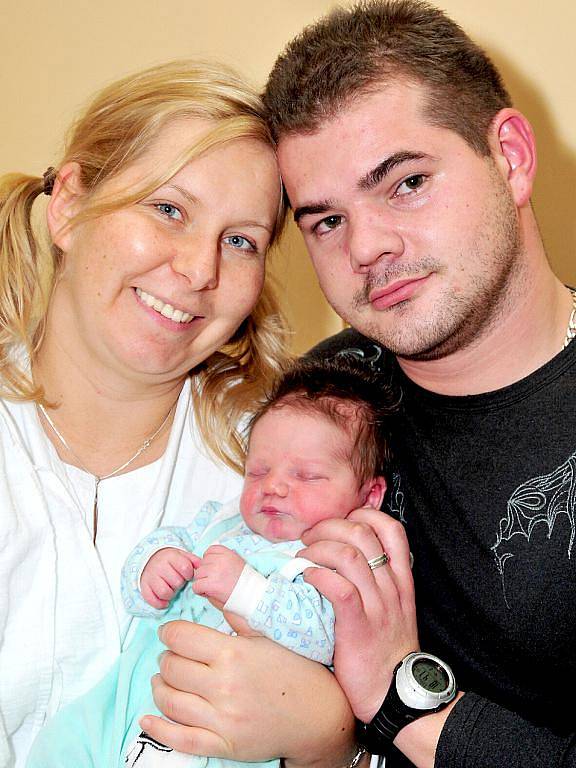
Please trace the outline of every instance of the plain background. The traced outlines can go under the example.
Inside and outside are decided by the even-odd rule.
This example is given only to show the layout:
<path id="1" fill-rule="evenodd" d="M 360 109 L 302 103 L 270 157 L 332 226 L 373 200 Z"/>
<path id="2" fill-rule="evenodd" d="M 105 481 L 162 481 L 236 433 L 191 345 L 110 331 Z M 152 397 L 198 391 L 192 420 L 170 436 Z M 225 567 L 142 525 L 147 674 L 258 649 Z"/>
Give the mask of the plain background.
<path id="1" fill-rule="evenodd" d="M 21 0 L 17 3 L 3 0 L 0 12 L 0 91 L 4 102 L 0 122 L 0 173 L 15 171 L 41 174 L 47 166 L 58 163 L 65 130 L 91 95 L 101 87 L 127 73 L 174 58 L 195 56 L 219 58 L 241 70 L 257 85 L 262 86 L 279 50 L 304 26 L 318 18 L 335 5 L 327 0 L 182 0 L 159 2 L 152 0 Z M 539 148 L 539 167 L 534 204 L 550 260 L 562 280 L 576 285 L 576 228 L 574 217 L 576 198 L 576 102 L 574 85 L 576 54 L 573 35 L 576 24 L 575 0 L 444 0 L 442 7 L 487 49 L 503 73 L 517 107 L 527 114 L 535 129 Z M 291 227 L 272 268 L 283 286 L 284 306 L 295 331 L 294 347 L 298 352 L 343 326 L 322 299 L 297 231 Z"/>

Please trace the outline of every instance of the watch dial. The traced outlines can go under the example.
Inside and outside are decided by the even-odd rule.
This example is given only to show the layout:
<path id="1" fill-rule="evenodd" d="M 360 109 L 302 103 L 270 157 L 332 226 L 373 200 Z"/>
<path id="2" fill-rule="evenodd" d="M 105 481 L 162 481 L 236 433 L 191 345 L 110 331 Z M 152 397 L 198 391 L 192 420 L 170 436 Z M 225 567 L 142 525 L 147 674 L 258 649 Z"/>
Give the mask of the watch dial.
<path id="1" fill-rule="evenodd" d="M 436 693 L 446 690 L 449 684 L 449 678 L 443 667 L 428 659 L 417 659 L 412 666 L 412 674 L 415 679 L 425 690 Z"/>

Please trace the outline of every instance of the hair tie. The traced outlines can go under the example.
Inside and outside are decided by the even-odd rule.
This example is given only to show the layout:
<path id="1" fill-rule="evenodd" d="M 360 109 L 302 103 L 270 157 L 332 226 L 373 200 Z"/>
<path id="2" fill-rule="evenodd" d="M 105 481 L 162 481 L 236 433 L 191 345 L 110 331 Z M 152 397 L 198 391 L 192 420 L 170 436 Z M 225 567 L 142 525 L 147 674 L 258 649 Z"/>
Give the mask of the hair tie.
<path id="1" fill-rule="evenodd" d="M 55 167 L 49 167 L 43 174 L 43 193 L 48 196 L 52 194 L 54 183 L 57 173 Z"/>

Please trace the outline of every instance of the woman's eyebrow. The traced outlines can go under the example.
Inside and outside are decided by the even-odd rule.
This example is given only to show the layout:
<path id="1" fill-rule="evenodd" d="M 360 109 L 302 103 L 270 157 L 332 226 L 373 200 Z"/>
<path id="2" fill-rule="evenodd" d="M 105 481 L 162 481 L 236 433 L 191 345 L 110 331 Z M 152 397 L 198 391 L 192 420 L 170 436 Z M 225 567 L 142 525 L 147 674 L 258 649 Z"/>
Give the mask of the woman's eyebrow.
<path id="1" fill-rule="evenodd" d="M 192 204 L 198 204 L 198 199 L 190 191 L 176 184 L 167 184 L 159 189 L 172 189 L 180 194 Z"/>

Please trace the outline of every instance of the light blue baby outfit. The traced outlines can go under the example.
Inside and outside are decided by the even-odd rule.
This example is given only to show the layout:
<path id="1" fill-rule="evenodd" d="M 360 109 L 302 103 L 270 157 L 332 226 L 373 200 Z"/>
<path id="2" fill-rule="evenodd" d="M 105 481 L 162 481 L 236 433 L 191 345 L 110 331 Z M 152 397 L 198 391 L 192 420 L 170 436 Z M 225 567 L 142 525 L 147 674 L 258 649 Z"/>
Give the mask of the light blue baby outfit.
<path id="1" fill-rule="evenodd" d="M 155 530 L 134 549 L 124 566 L 122 592 L 127 611 L 141 617 L 117 662 L 96 687 L 60 711 L 40 733 L 33 746 L 25 768 L 169 768 L 230 768 L 249 765 L 227 760 L 184 755 L 155 742 L 140 731 L 138 720 L 143 714 L 159 714 L 151 695 L 150 679 L 158 670 L 158 656 L 165 648 L 156 635 L 159 625 L 175 619 L 186 619 L 229 633 L 231 629 L 220 612 L 187 585 L 164 611 L 154 609 L 143 600 L 139 590 L 139 578 L 148 559 L 158 550 L 167 547 L 186 549 L 202 556 L 208 547 L 218 542 L 240 554 L 247 565 L 231 598 L 234 610 L 244 617 L 253 629 L 302 655 L 327 665 L 332 663 L 334 643 L 334 617 L 331 605 L 312 587 L 303 581 L 302 570 L 312 564 L 293 555 L 303 546 L 300 541 L 271 543 L 247 528 L 236 507 L 208 501 L 199 511 L 187 528 L 166 527 Z M 249 763 L 255 768 L 276 768 L 277 760 L 264 763 Z"/>

